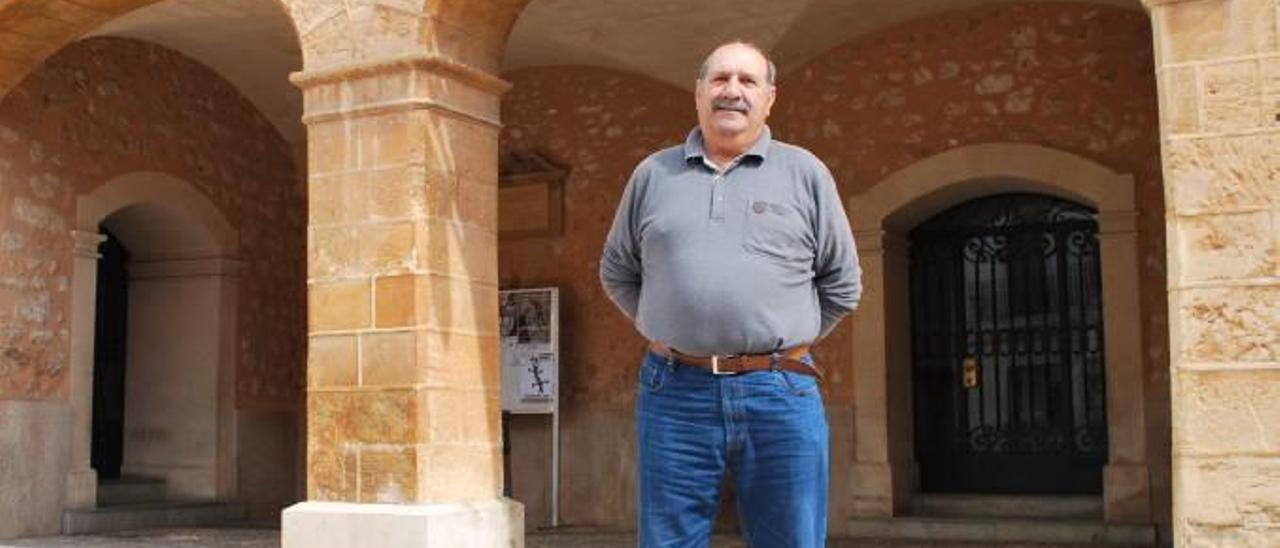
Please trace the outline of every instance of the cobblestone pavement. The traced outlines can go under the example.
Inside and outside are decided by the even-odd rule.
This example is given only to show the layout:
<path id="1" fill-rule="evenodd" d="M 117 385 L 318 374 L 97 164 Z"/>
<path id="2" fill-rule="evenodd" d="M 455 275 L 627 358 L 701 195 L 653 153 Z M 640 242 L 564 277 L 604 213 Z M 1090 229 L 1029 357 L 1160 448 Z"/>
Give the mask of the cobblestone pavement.
<path id="1" fill-rule="evenodd" d="M 81 548 L 279 548 L 279 530 L 263 528 L 193 528 L 189 529 L 159 529 L 96 535 L 0 540 L 0 547 Z M 527 537 L 526 548 L 630 548 L 634 546 L 634 537 L 627 533 L 562 532 L 553 533 L 533 532 Z M 831 541 L 828 548 L 977 548 L 985 544 L 934 542 L 850 541 Z M 722 535 L 713 541 L 712 548 L 746 548 L 740 539 Z M 1082 548 L 1086 545 L 1000 544 L 999 548 Z"/>

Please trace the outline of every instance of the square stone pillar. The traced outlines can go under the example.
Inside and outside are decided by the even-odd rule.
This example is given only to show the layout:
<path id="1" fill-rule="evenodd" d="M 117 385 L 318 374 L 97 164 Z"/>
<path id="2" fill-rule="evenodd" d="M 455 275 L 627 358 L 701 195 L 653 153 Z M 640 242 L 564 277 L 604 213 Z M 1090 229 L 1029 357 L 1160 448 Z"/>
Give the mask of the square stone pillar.
<path id="1" fill-rule="evenodd" d="M 1280 546 L 1280 423 L 1280 41 L 1276 40 L 1280 6 L 1276 0 L 1145 0 L 1153 18 L 1159 86 L 1168 229 L 1168 274 L 1172 369 L 1173 534 L 1177 546 Z"/>
<path id="2" fill-rule="evenodd" d="M 498 345 L 497 266 L 497 159 L 499 95 L 509 87 L 499 79 L 441 57 L 419 56 L 294 75 L 304 94 L 309 143 L 309 202 L 308 259 L 309 323 L 307 473 L 307 501 L 284 511 L 282 546 L 314 548 L 372 546 L 523 546 L 523 508 L 502 496 Z"/>

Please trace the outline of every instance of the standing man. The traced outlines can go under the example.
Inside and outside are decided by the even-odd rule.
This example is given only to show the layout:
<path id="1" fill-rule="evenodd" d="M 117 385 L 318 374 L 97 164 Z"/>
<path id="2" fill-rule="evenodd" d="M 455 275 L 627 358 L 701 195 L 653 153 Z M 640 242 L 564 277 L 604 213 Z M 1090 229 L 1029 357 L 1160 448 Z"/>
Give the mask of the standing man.
<path id="1" fill-rule="evenodd" d="M 705 61 L 696 81 L 697 124 L 683 145 L 662 150 L 641 161 L 625 189 L 603 252 L 599 273 L 606 292 L 651 343 L 642 365 L 637 399 L 639 546 L 707 546 L 726 469 L 732 475 L 746 538 L 751 547 L 819 548 L 825 545 L 828 477 L 828 430 L 818 386 L 819 371 L 809 352 L 810 345 L 830 332 L 839 319 L 855 307 L 861 294 L 860 270 L 852 237 L 832 175 L 816 157 L 803 149 L 773 140 L 765 123 L 776 96 L 774 66 L 757 47 L 738 41 L 718 46 Z"/>

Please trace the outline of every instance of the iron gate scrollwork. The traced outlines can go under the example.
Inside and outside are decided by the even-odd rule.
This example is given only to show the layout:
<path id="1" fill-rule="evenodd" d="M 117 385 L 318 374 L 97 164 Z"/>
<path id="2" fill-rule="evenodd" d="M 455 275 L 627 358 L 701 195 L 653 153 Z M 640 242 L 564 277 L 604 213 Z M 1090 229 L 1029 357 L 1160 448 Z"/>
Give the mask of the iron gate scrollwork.
<path id="1" fill-rule="evenodd" d="M 1101 470 L 1107 455 L 1103 330 L 1097 224 L 1093 210 L 1065 200 L 1032 194 L 1005 194 L 968 201 L 934 216 L 911 231 L 911 306 L 916 452 L 924 492 L 1038 493 L 1101 493 Z"/>

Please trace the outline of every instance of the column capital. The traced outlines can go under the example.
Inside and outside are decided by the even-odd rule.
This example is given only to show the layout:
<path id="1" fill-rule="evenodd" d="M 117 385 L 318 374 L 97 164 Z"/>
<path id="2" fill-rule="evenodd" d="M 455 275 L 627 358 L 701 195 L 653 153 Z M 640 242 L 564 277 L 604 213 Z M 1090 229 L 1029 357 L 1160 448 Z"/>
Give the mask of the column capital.
<path id="1" fill-rule="evenodd" d="M 454 79 L 495 94 L 503 94 L 511 88 L 511 83 L 489 73 L 443 55 L 430 53 L 419 53 L 408 55 L 357 62 L 345 65 L 292 73 L 289 78 L 292 83 L 303 90 L 322 85 L 339 83 L 366 78 L 409 71 L 432 72 L 448 76 Z"/>
<path id="2" fill-rule="evenodd" d="M 1204 0 L 1140 0 L 1147 10 L 1151 10 L 1157 7 L 1168 5 L 1198 1 L 1206 1 Z"/>
<path id="3" fill-rule="evenodd" d="M 409 55 L 358 62 L 340 66 L 297 72 L 290 75 L 291 82 L 303 90 L 305 101 L 304 123 L 308 124 L 411 110 L 436 110 L 494 127 L 500 127 L 498 109 L 500 96 L 510 89 L 511 84 L 494 75 L 444 55 L 429 53 L 418 53 Z"/>
<path id="4" fill-rule="evenodd" d="M 96 232 L 77 230 L 72 230 L 71 235 L 73 239 L 73 255 L 78 258 L 98 259 L 102 257 L 98 249 L 101 243 L 107 240 L 107 236 L 101 234 Z"/>

